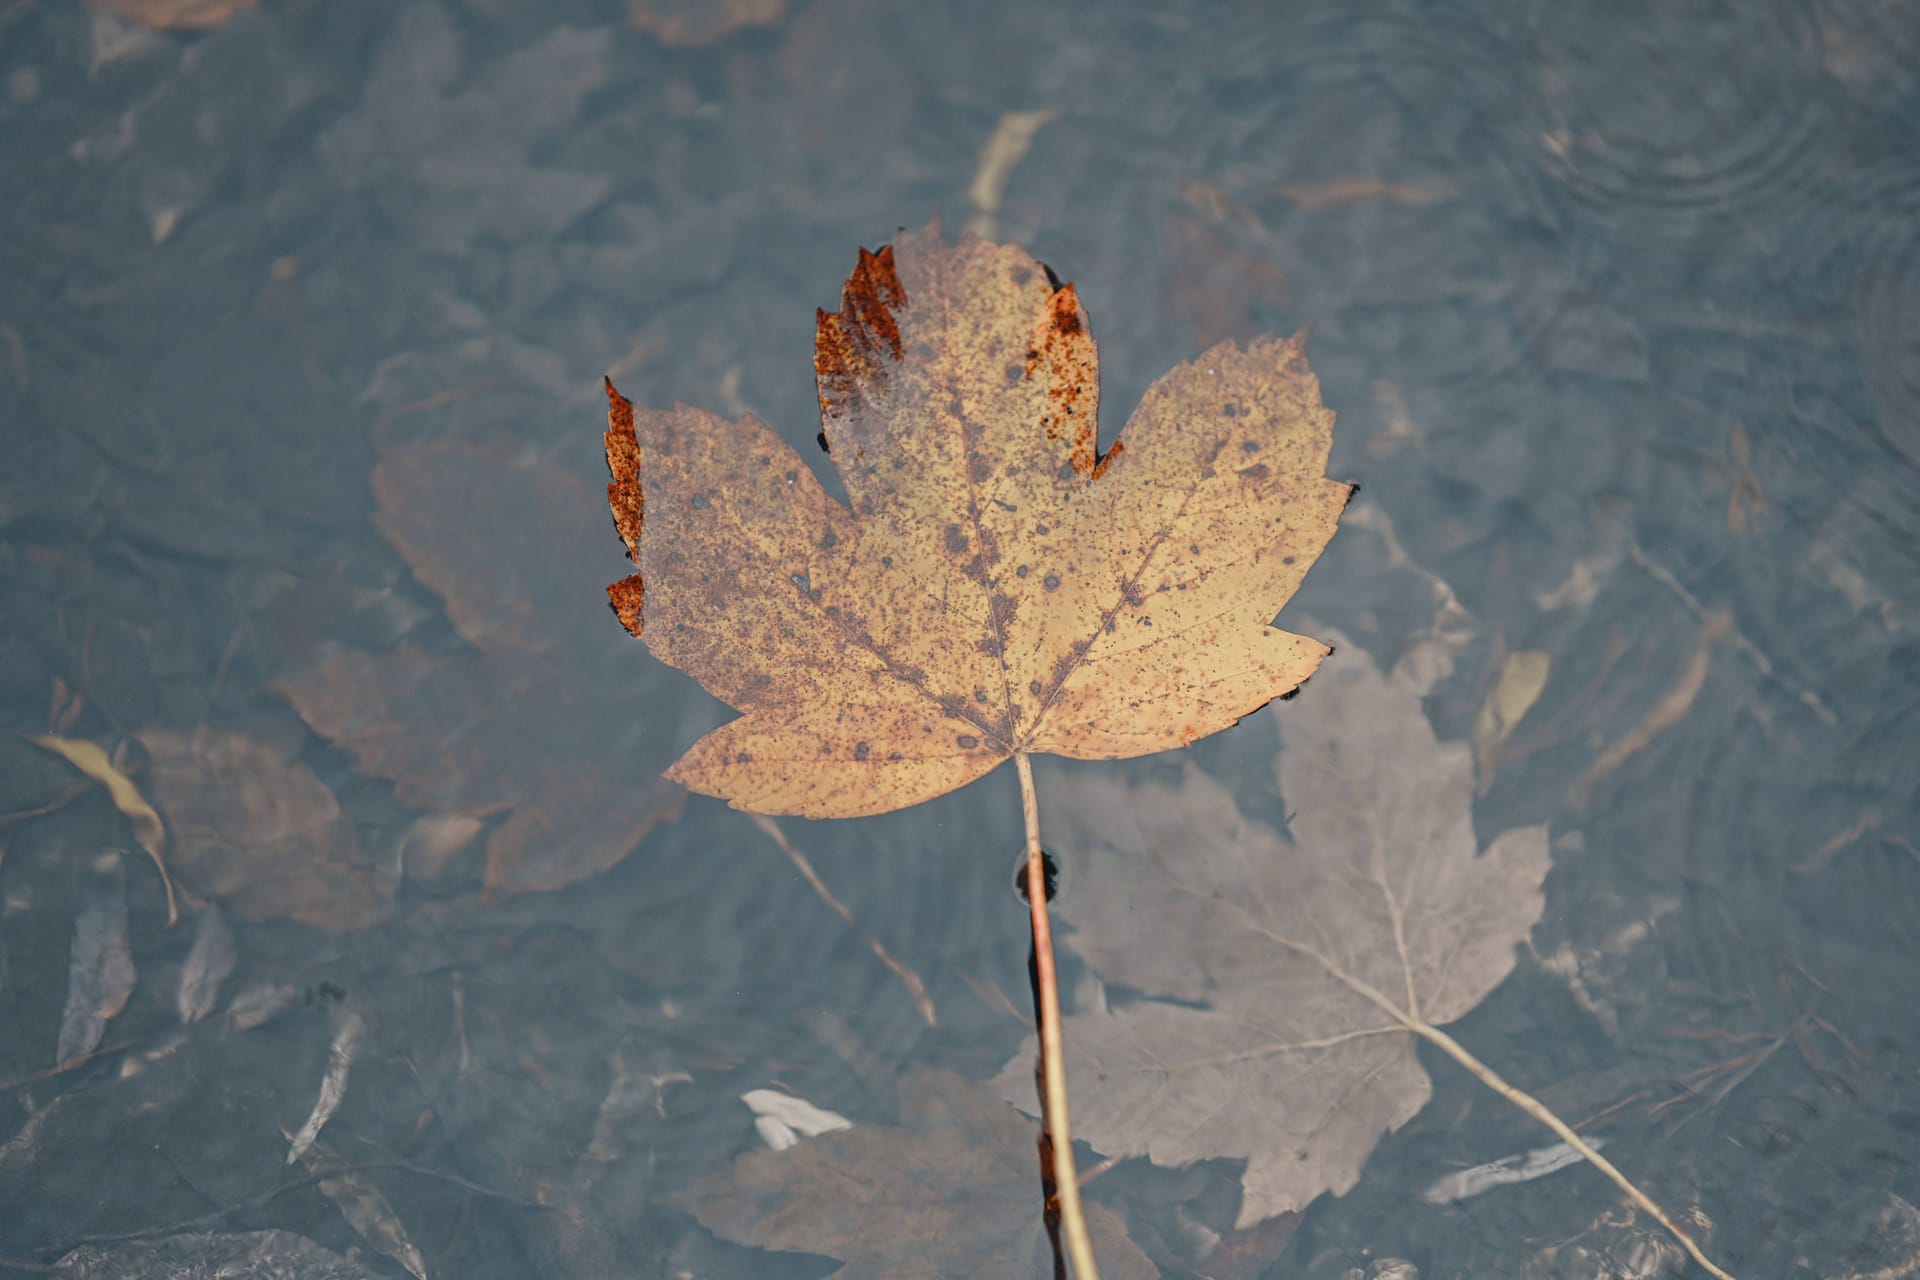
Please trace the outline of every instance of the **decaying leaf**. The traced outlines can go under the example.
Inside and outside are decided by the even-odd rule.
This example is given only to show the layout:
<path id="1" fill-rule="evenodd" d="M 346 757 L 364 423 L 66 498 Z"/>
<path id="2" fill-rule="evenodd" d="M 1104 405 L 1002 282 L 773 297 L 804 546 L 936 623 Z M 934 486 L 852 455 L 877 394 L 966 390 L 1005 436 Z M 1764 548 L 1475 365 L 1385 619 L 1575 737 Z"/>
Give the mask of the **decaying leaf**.
<path id="1" fill-rule="evenodd" d="M 235 1032 L 244 1032 L 265 1024 L 288 1010 L 299 998 L 299 991 L 290 985 L 272 982 L 260 982 L 238 991 L 228 1007 L 225 1018 Z"/>
<path id="2" fill-rule="evenodd" d="M 676 781 L 755 812 L 852 817 L 911 805 L 968 783 L 1018 752 L 1126 758 L 1184 745 L 1225 727 L 1299 685 L 1328 652 L 1322 644 L 1268 625 L 1330 537 L 1351 490 L 1323 476 L 1333 427 L 1298 338 L 1219 345 L 1155 382 L 1110 450 L 1098 448 L 1096 349 L 1076 294 L 1021 249 L 968 237 L 949 247 L 934 226 L 860 257 L 837 312 L 819 314 L 815 362 L 825 438 L 851 504 L 837 502 L 782 438 L 750 416 L 733 423 L 692 407 L 637 412 L 609 386 L 609 494 L 617 525 L 640 572 L 609 588 L 617 614 L 662 660 L 687 672 L 744 715 L 701 738 L 668 773 Z"/>
<path id="3" fill-rule="evenodd" d="M 454 859 L 468 848 L 484 827 L 484 821 L 470 814 L 426 814 L 413 821 L 401 842 L 401 856 L 404 874 L 413 879 L 433 879 L 442 874 Z"/>
<path id="4" fill-rule="evenodd" d="M 786 0 L 627 0 L 629 20 L 637 28 L 648 32 L 663 45 L 676 48 L 699 48 L 714 45 L 738 29 L 777 25 L 785 16 Z"/>
<path id="5" fill-rule="evenodd" d="M 1050 109 L 1004 112 L 980 152 L 973 180 L 969 188 L 969 199 L 976 211 L 967 224 L 967 230 L 984 238 L 992 238 L 996 231 L 997 219 L 1011 174 L 1028 152 L 1038 131 L 1058 118 L 1058 113 Z"/>
<path id="6" fill-rule="evenodd" d="M 579 671 L 602 665 L 589 611 L 600 577 L 576 552 L 601 526 L 591 490 L 578 479 L 506 441 L 465 441 L 390 447 L 375 470 L 376 522 L 424 584 L 443 598 L 449 619 L 475 652 L 447 656 L 408 646 L 387 653 L 339 652 L 276 683 L 312 729 L 351 754 L 361 769 L 393 780 L 401 803 L 472 824 L 499 818 L 486 840 L 486 890 L 495 895 L 560 888 L 611 868 L 654 826 L 677 816 L 682 793 L 676 786 L 633 787 L 633 758 L 609 754 L 606 744 L 630 735 L 639 707 L 578 680 Z"/>
<path id="7" fill-rule="evenodd" d="M 1163 237 L 1166 290 L 1174 305 L 1193 324 L 1195 341 L 1202 350 L 1222 341 L 1250 336 L 1265 329 L 1258 312 L 1288 305 L 1293 292 L 1281 264 L 1285 253 L 1262 220 L 1216 184 L 1195 181 L 1182 190 L 1180 207 L 1168 212 Z"/>
<path id="8" fill-rule="evenodd" d="M 888 1280 L 903 1276 L 1022 1276 L 1050 1274 L 1050 1256 L 1034 1190 L 1036 1160 L 1033 1127 L 1012 1108 L 945 1072 L 929 1072 L 910 1079 L 903 1087 L 901 1125 L 896 1128 L 859 1127 L 824 1134 L 785 1150 L 752 1149 L 736 1159 L 729 1173 L 709 1178 L 687 1191 L 683 1203 L 710 1229 L 728 1240 L 769 1249 L 811 1252 L 843 1260 L 836 1280 Z M 1122 1280 L 1159 1274 L 1111 1210 L 1092 1202 L 1086 1208 L 1104 1276 Z"/>
<path id="9" fill-rule="evenodd" d="M 186 1233 L 155 1240 L 132 1240 L 78 1247 L 57 1260 L 53 1269 L 55 1274 L 91 1280 L 202 1280 L 243 1276 L 255 1280 L 378 1280 L 375 1272 L 292 1232 L 275 1230 L 237 1233 Z"/>
<path id="10" fill-rule="evenodd" d="M 1494 686 L 1488 693 L 1472 724 L 1471 739 L 1480 777 L 1479 794 L 1486 794 L 1500 763 L 1500 750 L 1544 690 L 1551 667 L 1551 656 L 1540 650 L 1525 650 L 1506 654 Z"/>
<path id="11" fill-rule="evenodd" d="M 1097 867 L 1059 907 L 1075 930 L 1068 940 L 1106 980 L 1146 994 L 1132 1003 L 1083 1008 L 1067 1020 L 1068 1068 L 1076 1130 L 1099 1150 L 1178 1165 L 1205 1158 L 1245 1158 L 1240 1226 L 1304 1206 L 1322 1191 L 1345 1192 L 1382 1134 L 1407 1122 L 1431 1096 L 1409 1023 L 1437 1026 L 1460 1018 L 1503 980 L 1540 911 L 1549 850 L 1542 826 L 1508 831 L 1481 852 L 1472 827 L 1473 765 L 1466 743 L 1437 741 L 1416 693 L 1336 637 L 1341 650 L 1303 694 L 1298 714 L 1287 717 L 1278 773 L 1292 840 L 1243 815 L 1224 787 L 1191 767 L 1179 786 L 1135 785 L 1093 776 L 1049 776 L 1049 841 Z M 1002 1096 L 1031 1105 L 1031 1049 L 1015 1057 L 996 1084 Z M 1153 945 L 1138 945 L 1141 921 L 1152 922 Z"/>
<path id="12" fill-rule="evenodd" d="M 396 877 L 366 852 L 332 791 L 303 763 L 265 742 L 234 731 L 203 729 L 191 732 L 152 730 L 138 737 L 153 759 L 148 777 L 153 794 L 174 830 L 174 856 L 185 885 L 217 900 L 241 919 L 256 921 L 282 917 L 325 928 L 360 928 L 384 918 L 390 906 Z"/>
<path id="13" fill-rule="evenodd" d="M 93 9 L 119 19 L 155 29 L 205 30 L 224 26 L 236 13 L 256 7 L 258 0 L 89 0 Z"/>
<path id="14" fill-rule="evenodd" d="M 105 869 L 89 883 L 86 901 L 75 920 L 70 953 L 68 994 L 61 1021 L 55 1061 L 63 1069 L 86 1057 L 98 1046 L 108 1022 L 124 1008 L 136 983 L 136 971 L 129 948 L 125 880 L 119 857 L 114 855 Z"/>
<path id="15" fill-rule="evenodd" d="M 136 786 L 114 763 L 99 745 L 88 740 L 49 735 L 27 735 L 27 740 L 65 759 L 83 774 L 104 786 L 116 808 L 131 821 L 138 841 L 158 871 L 166 889 L 169 927 L 178 919 L 173 886 L 164 857 L 166 830 L 161 819 Z"/>
<path id="16" fill-rule="evenodd" d="M 1732 614 L 1724 609 L 1710 615 L 1702 627 L 1699 643 L 1672 688 L 1647 711 L 1641 720 L 1607 748 L 1568 792 L 1568 805 L 1576 810 L 1585 808 L 1594 789 L 1613 775 L 1625 762 L 1683 720 L 1706 683 L 1715 646 L 1732 630 Z"/>
<path id="17" fill-rule="evenodd" d="M 351 1070 L 365 1027 L 364 1019 L 356 1012 L 347 1009 L 338 1016 L 329 1046 L 327 1064 L 313 1108 L 299 1131 L 291 1137 L 286 1163 L 291 1164 L 308 1153 L 322 1129 L 343 1101 Z"/>
<path id="18" fill-rule="evenodd" d="M 217 906 L 209 905 L 201 914 L 195 940 L 183 965 L 176 996 L 177 1009 L 182 1024 L 191 1024 L 202 1020 L 211 1014 L 218 1003 L 221 988 L 234 969 L 238 956 L 232 932 Z"/>
<path id="19" fill-rule="evenodd" d="M 324 1146 L 315 1145 L 301 1153 L 304 1166 L 317 1177 L 319 1190 L 332 1202 L 358 1234 L 382 1254 L 394 1260 L 417 1280 L 429 1280 L 424 1258 L 387 1198 L 369 1178 L 348 1166 Z"/>

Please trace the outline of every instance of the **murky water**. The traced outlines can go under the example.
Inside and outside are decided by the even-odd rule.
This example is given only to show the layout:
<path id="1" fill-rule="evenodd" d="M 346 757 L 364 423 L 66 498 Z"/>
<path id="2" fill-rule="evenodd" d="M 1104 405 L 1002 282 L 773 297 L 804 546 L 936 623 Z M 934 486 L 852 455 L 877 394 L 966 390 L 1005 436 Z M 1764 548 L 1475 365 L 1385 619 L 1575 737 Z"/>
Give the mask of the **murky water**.
<path id="1" fill-rule="evenodd" d="M 717 804 L 649 789 L 656 773 L 727 712 L 620 632 L 600 591 L 624 566 L 602 505 L 601 374 L 640 403 L 756 412 L 813 460 L 812 328 L 863 246 L 936 216 L 1020 242 L 1078 285 L 1099 339 L 1109 434 L 1155 377 L 1209 343 L 1301 328 L 1338 423 L 1332 472 L 1365 492 L 1290 612 L 1341 631 L 1383 667 L 1430 637 L 1446 592 L 1450 664 L 1423 703 L 1441 739 L 1468 739 L 1510 653 L 1546 654 L 1545 692 L 1478 767 L 1476 831 L 1549 824 L 1545 910 L 1511 974 L 1453 1033 L 1594 1137 L 1740 1276 L 1920 1275 L 1920 1024 L 1912 1001 L 1920 922 L 1920 15 L 1896 3 L 1377 6 L 893 7 L 853 0 L 667 7 L 473 1 L 400 7 L 274 3 L 204 33 L 165 32 L 25 0 L 0 8 L 0 424 L 0 708 L 13 731 L 96 742 L 166 817 L 181 923 L 133 822 L 59 757 L 15 739 L 0 766 L 0 1272 L 94 1249 L 101 1275 L 171 1274 L 141 1249 L 238 1250 L 276 1275 L 813 1276 L 836 1263 L 724 1241 L 689 1210 L 762 1140 L 740 1095 L 771 1086 L 892 1134 L 929 1068 L 984 1086 L 1024 1038 L 1026 921 L 1008 886 L 1021 825 L 1009 771 L 914 810 L 862 821 L 781 826 L 860 924 L 846 926 L 763 831 Z M 1478 1275 L 1678 1275 L 1665 1243 L 1584 1166 L 1437 1206 L 1419 1198 L 1435 1179 L 1551 1140 L 1441 1056 L 1423 1053 L 1434 1097 L 1374 1150 L 1350 1193 L 1239 1232 L 1240 1160 L 1116 1165 L 1088 1188 L 1164 1275 Z M 1272 794 L 1273 716 L 1313 715 L 1312 692 L 1185 753 L 1276 827 L 1296 801 Z M 991 210 L 972 195 L 983 148 L 1007 112 L 1049 111 Z M 946 1241 L 1029 1229 L 1019 1190 L 926 1236 L 934 1267 L 970 1274 Z M 333 1048 L 352 1069 L 314 1150 L 288 1162 Z M 230 975 L 192 949 L 213 899 L 235 936 Z M 925 981 L 936 1027 L 873 953 L 866 931 Z M 1075 768 L 1126 779 L 1172 778 L 1178 759 Z M 940 1160 L 960 1188 L 995 1175 L 957 1148 Z M 109 936 L 123 901 L 130 990 Z"/>

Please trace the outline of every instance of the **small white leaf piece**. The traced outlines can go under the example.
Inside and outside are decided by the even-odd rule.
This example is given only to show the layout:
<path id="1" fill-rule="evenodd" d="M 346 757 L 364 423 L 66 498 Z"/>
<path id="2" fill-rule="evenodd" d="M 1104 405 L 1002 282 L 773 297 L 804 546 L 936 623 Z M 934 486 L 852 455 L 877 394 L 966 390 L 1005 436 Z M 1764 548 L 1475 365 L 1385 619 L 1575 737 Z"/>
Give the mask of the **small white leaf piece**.
<path id="1" fill-rule="evenodd" d="M 742 1095 L 742 1100 L 754 1114 L 756 1130 L 772 1149 L 779 1151 L 788 1150 L 804 1138 L 854 1127 L 852 1122 L 843 1116 L 781 1091 L 770 1089 L 756 1089 Z"/>
<path id="2" fill-rule="evenodd" d="M 1420 1193 L 1420 1199 L 1429 1204 L 1446 1204 L 1468 1199 L 1500 1186 L 1530 1181 L 1582 1162 L 1586 1157 L 1567 1143 L 1561 1142 L 1523 1152 L 1452 1173 L 1437 1180 Z M 1588 1144 L 1596 1151 L 1607 1145 L 1604 1138 L 1592 1138 Z"/>

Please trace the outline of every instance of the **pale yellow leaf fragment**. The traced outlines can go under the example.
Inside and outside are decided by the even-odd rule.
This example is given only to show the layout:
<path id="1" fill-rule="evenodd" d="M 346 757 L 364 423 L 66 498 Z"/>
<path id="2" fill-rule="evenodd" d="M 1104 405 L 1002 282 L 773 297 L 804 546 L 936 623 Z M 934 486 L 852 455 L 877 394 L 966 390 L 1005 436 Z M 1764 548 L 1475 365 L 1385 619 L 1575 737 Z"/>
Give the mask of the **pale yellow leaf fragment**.
<path id="1" fill-rule="evenodd" d="M 1025 156 L 1039 130 L 1057 118 L 1057 111 L 1045 109 L 1004 112 L 981 152 L 968 195 L 976 211 L 965 230 L 990 239 L 997 231 L 997 219 L 1008 182 L 1014 169 Z"/>
<path id="2" fill-rule="evenodd" d="M 113 764 L 107 753 L 97 744 L 88 740 L 46 734 L 25 736 L 26 740 L 65 759 L 79 771 L 105 787 L 114 805 L 132 823 L 137 840 L 158 871 L 166 891 L 169 927 L 177 921 L 178 914 L 173 885 L 164 858 L 166 831 L 160 816 L 146 800 L 132 780 Z"/>
<path id="3" fill-rule="evenodd" d="M 1485 794 L 1500 763 L 1500 751 L 1519 723 L 1544 691 L 1551 667 L 1551 655 L 1539 650 L 1523 650 L 1507 654 L 1502 663 L 1498 678 L 1479 709 L 1472 727 L 1471 738 L 1480 779 L 1479 792 Z"/>

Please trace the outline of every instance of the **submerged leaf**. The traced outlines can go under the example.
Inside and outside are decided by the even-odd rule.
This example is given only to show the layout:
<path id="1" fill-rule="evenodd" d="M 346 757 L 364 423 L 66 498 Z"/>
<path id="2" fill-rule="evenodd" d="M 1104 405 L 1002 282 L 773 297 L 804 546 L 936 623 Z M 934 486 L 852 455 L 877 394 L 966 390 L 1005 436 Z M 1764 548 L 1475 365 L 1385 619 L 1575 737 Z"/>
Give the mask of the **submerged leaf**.
<path id="1" fill-rule="evenodd" d="M 365 1029 L 364 1019 L 356 1012 L 347 1010 L 339 1018 L 329 1045 L 327 1066 L 313 1108 L 299 1131 L 291 1138 L 286 1163 L 291 1164 L 307 1154 L 325 1125 L 343 1101 L 352 1065 Z"/>
<path id="2" fill-rule="evenodd" d="M 400 802 L 434 814 L 454 815 L 470 827 L 501 817 L 486 838 L 486 888 L 492 896 L 556 889 L 608 870 L 655 826 L 676 818 L 682 794 L 677 786 L 632 787 L 632 758 L 608 753 L 607 743 L 630 734 L 642 701 L 609 696 L 578 676 L 600 664 L 599 632 L 590 625 L 599 576 L 576 552 L 605 521 L 590 490 L 580 480 L 504 441 L 466 441 L 399 446 L 385 450 L 374 476 L 378 525 L 423 582 L 442 597 L 451 622 L 474 651 L 445 656 L 406 646 L 387 653 L 339 652 L 276 683 L 310 727 L 348 753 L 368 773 L 391 779 Z"/>
<path id="3" fill-rule="evenodd" d="M 251 1280 L 378 1280 L 374 1272 L 301 1236 L 284 1230 L 222 1234 L 186 1233 L 155 1240 L 130 1240 L 101 1245 L 84 1245 L 64 1255 L 53 1266 L 56 1274 L 87 1280 L 224 1280 L 228 1277 L 247 1277 Z"/>
<path id="4" fill-rule="evenodd" d="M 378 1251 L 396 1262 L 417 1280 L 429 1280 L 423 1255 L 409 1236 L 401 1219 L 383 1193 L 365 1174 L 351 1168 L 324 1147 L 315 1145 L 301 1154 L 303 1164 L 318 1180 L 319 1190 L 332 1202 L 355 1231 Z"/>
<path id="5" fill-rule="evenodd" d="M 1551 666 L 1551 656 L 1544 651 L 1524 650 L 1505 655 L 1497 679 L 1478 712 L 1472 727 L 1472 743 L 1480 774 L 1479 794 L 1485 794 L 1499 765 L 1502 747 L 1545 689 Z"/>
<path id="6" fill-rule="evenodd" d="M 683 1202 L 709 1229 L 729 1240 L 769 1249 L 804 1251 L 843 1260 L 835 1280 L 887 1280 L 903 1276 L 1020 1276 L 1048 1274 L 1048 1251 L 1034 1187 L 1037 1159 L 1032 1125 L 1010 1107 L 945 1072 L 929 1072 L 910 1079 L 903 1088 L 900 1128 L 859 1127 L 823 1134 L 785 1150 L 755 1149 L 737 1157 L 729 1173 L 705 1179 L 686 1192 Z M 1108 1280 L 1131 1280 L 1159 1274 L 1110 1209 L 1089 1202 L 1088 1221 Z"/>
<path id="7" fill-rule="evenodd" d="M 160 30 L 209 30 L 223 26 L 237 13 L 254 8 L 259 0 L 89 0 L 95 10 L 121 20 Z"/>
<path id="8" fill-rule="evenodd" d="M 1190 766 L 1178 787 L 1077 776 L 1047 778 L 1049 841 L 1098 867 L 1059 908 L 1076 930 L 1068 940 L 1108 982 L 1144 992 L 1146 998 L 1109 1007 L 1098 999 L 1066 1020 L 1075 1130 L 1100 1150 L 1177 1165 L 1208 1158 L 1245 1158 L 1240 1226 L 1303 1206 L 1323 1191 L 1345 1192 L 1382 1134 L 1407 1122 L 1430 1097 L 1431 1085 L 1415 1053 L 1413 1023 L 1434 1027 L 1462 1017 L 1503 980 L 1543 906 L 1541 888 L 1549 863 L 1545 828 L 1509 830 L 1481 852 L 1472 827 L 1473 764 L 1467 743 L 1437 741 L 1414 690 L 1376 670 L 1362 651 L 1342 645 L 1288 718 L 1278 771 L 1291 839 L 1242 814 L 1227 789 Z M 1003 1097 L 1030 1099 L 1030 1049 L 1015 1057 L 996 1083 Z M 1142 921 L 1152 922 L 1153 946 L 1138 945 Z"/>
<path id="9" fill-rule="evenodd" d="M 617 614 L 662 660 L 687 672 L 744 715 L 704 736 L 668 772 L 675 781 L 757 812 L 850 817 L 904 807 L 964 785 L 1018 752 L 1126 758 L 1184 745 L 1223 728 L 1300 685 L 1327 652 L 1321 643 L 1269 626 L 1330 537 L 1351 490 L 1323 476 L 1333 427 L 1299 338 L 1217 346 L 1155 382 L 1110 450 L 1098 448 L 1096 349 L 1077 295 L 1021 249 L 968 237 L 949 247 L 933 227 L 861 256 L 837 312 L 819 314 L 815 362 L 825 438 L 851 504 L 836 501 L 782 438 L 749 416 L 733 424 L 693 407 L 637 411 L 611 388 L 607 441 L 614 519 L 640 572 L 609 588 Z"/>
<path id="10" fill-rule="evenodd" d="M 385 917 L 396 886 L 392 871 L 377 864 L 364 849 L 332 791 L 305 765 L 265 742 L 237 732 L 203 729 L 189 733 L 158 729 L 139 735 L 153 761 L 149 776 L 154 795 L 173 823 L 176 859 L 185 884 L 217 900 L 243 919 L 254 921 L 283 917 L 326 928 L 360 928 Z"/>
<path id="11" fill-rule="evenodd" d="M 98 1046 L 108 1022 L 124 1008 L 136 983 L 136 972 L 129 948 L 125 879 L 118 856 L 111 858 L 111 868 L 89 886 L 86 903 L 76 917 L 70 955 L 68 993 L 60 1028 L 55 1063 L 63 1069 L 86 1057 Z"/>
<path id="12" fill-rule="evenodd" d="M 192 1024 L 209 1016 L 218 1003 L 221 987 L 234 969 L 238 957 L 233 935 L 217 906 L 210 905 L 201 915 L 195 940 L 183 965 L 177 992 L 177 1008 L 182 1024 Z"/>

